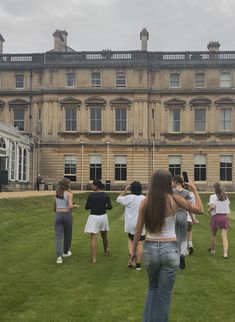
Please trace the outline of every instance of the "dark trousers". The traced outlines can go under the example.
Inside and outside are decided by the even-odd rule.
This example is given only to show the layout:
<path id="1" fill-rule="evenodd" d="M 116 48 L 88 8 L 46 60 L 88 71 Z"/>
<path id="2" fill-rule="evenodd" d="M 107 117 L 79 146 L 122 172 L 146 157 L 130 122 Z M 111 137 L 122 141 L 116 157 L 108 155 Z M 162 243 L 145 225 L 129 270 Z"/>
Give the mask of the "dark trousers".
<path id="1" fill-rule="evenodd" d="M 54 228 L 55 226 L 55 240 L 56 254 L 57 256 L 61 256 L 69 251 L 71 246 L 72 234 L 73 219 L 71 211 L 67 213 L 63 213 L 59 212 L 61 213 L 57 213 L 56 212 Z M 63 243 L 63 248 L 62 246 Z"/>

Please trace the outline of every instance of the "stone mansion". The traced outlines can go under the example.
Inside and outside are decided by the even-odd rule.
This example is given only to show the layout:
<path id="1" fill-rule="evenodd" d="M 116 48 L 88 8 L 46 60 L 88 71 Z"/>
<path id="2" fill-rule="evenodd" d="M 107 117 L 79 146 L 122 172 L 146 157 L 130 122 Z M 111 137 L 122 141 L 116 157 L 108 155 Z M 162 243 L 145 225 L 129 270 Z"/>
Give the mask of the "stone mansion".
<path id="1" fill-rule="evenodd" d="M 169 169 L 172 174 L 179 174 L 185 169 L 201 190 L 211 189 L 214 182 L 220 181 L 229 190 L 234 190 L 235 184 L 235 51 L 221 51 L 219 42 L 210 41 L 205 51 L 168 52 L 156 51 L 148 51 L 149 32 L 144 28 L 140 34 L 141 50 L 114 51 L 110 50 L 94 51 L 76 51 L 67 45 L 67 31 L 57 29 L 54 33 L 54 48 L 44 53 L 34 53 L 4 54 L 3 49 L 4 38 L 0 35 L 0 119 L 2 128 L 18 128 L 19 141 L 24 143 L 22 148 L 19 143 L 8 144 L 8 151 L 3 155 L 0 148 L 0 169 L 8 171 L 9 187 L 20 183 L 23 188 L 35 186 L 36 177 L 40 173 L 46 182 L 55 184 L 64 176 L 70 178 L 75 188 L 86 189 L 93 179 L 100 179 L 104 182 L 110 181 L 113 189 L 122 187 L 134 180 L 138 180 L 147 185 L 149 178 L 155 169 L 162 168 Z M 0 126 L 0 140 L 5 138 Z"/>

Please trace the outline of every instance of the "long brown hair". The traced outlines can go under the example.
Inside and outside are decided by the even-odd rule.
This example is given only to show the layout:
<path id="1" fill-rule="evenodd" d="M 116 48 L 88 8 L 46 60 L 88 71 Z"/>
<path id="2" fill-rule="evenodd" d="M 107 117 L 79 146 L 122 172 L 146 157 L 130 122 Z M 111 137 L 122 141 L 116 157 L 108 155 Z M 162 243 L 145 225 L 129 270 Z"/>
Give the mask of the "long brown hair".
<path id="1" fill-rule="evenodd" d="M 227 199 L 227 196 L 222 189 L 221 185 L 219 183 L 215 183 L 214 186 L 215 192 L 217 197 L 219 201 L 223 201 Z"/>
<path id="2" fill-rule="evenodd" d="M 64 198 L 64 192 L 67 191 L 68 191 L 70 184 L 71 180 L 67 178 L 63 178 L 59 183 L 58 187 L 56 191 L 56 197 L 62 199 Z"/>
<path id="3" fill-rule="evenodd" d="M 156 233 L 160 232 L 164 224 L 166 215 L 167 207 L 167 203 L 168 195 L 172 195 L 172 177 L 169 171 L 165 170 L 157 170 L 152 176 L 150 182 L 148 195 L 146 205 L 144 211 L 144 218 L 145 226 L 148 231 L 152 233 Z"/>

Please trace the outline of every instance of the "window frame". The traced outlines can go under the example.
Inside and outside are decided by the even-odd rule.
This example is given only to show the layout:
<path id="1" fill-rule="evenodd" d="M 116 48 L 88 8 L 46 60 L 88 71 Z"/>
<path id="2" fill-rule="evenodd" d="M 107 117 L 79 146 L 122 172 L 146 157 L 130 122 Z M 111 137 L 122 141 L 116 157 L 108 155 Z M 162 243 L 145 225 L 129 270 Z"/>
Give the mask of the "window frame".
<path id="1" fill-rule="evenodd" d="M 170 72 L 169 87 L 172 88 L 176 88 L 174 89 L 179 88 L 181 87 L 180 84 L 181 86 L 180 81 L 180 73 L 178 72 L 172 72 L 171 74 Z M 178 77 L 177 84 L 179 85 L 175 86 L 175 84 L 173 87 L 173 83 L 176 83 L 176 80 L 174 80 L 171 78 L 175 75 L 179 76 Z"/>
<path id="2" fill-rule="evenodd" d="M 168 122 L 168 129 L 169 133 L 180 133 L 181 131 L 181 108 L 169 108 L 169 112 L 168 112 L 169 117 Z M 179 118 L 178 120 L 174 119 L 171 120 L 172 116 L 171 118 L 172 114 L 174 116 L 176 111 L 177 112 L 179 113 Z M 176 126 L 178 122 L 179 129 L 178 131 L 173 129 L 176 123 Z"/>
<path id="3" fill-rule="evenodd" d="M 64 177 L 69 179 L 73 182 L 76 182 L 77 180 L 77 156 L 74 154 L 64 154 Z M 67 163 L 65 162 L 67 161 Z M 67 160 L 66 159 L 67 157 Z M 67 168 L 66 166 L 67 165 Z"/>
<path id="4" fill-rule="evenodd" d="M 220 181 L 228 182 L 232 182 L 233 178 L 233 155 L 220 155 L 220 164 L 219 169 L 220 173 L 219 178 L 220 176 Z M 231 158 L 231 162 L 221 162 L 221 160 L 224 156 L 224 158 L 228 157 Z M 223 163 L 223 167 L 222 165 Z"/>
<path id="5" fill-rule="evenodd" d="M 221 107 L 219 110 L 219 131 L 222 132 L 231 132 L 232 130 L 232 108 Z M 221 117 L 222 111 L 224 114 L 229 111 L 230 113 L 230 120 L 226 120 L 226 118 L 225 116 L 222 120 Z M 229 124 L 229 129 L 226 129 L 226 124 Z"/>
<path id="6" fill-rule="evenodd" d="M 76 85 L 76 73 L 72 72 L 68 72 L 67 74 L 66 72 L 66 86 L 69 87 L 75 87 Z M 70 85 L 69 83 L 71 80 L 69 79 L 69 75 L 73 75 L 74 76 L 73 81 Z"/>
<path id="7" fill-rule="evenodd" d="M 127 85 L 127 76 L 126 72 L 121 71 L 117 71 L 116 74 L 116 87 L 126 87 Z M 124 81 L 125 82 L 121 82 L 121 77 L 118 81 L 118 77 L 121 75 L 125 76 L 122 78 Z"/>
<path id="8" fill-rule="evenodd" d="M 90 106 L 90 132 L 102 132 L 102 128 L 103 122 L 102 117 L 103 119 L 102 107 L 96 106 Z M 92 115 L 94 114 L 92 113 L 97 113 L 100 112 L 100 118 L 97 118 L 97 115 Z M 93 123 L 91 122 L 94 122 L 94 129 L 93 127 Z M 94 116 L 94 118 L 92 117 Z"/>
<path id="9" fill-rule="evenodd" d="M 92 71 L 94 72 L 91 72 L 91 87 L 101 87 L 102 85 L 102 81 L 101 72 L 96 71 Z M 99 77 L 94 77 L 95 74 L 99 75 Z"/>
<path id="10" fill-rule="evenodd" d="M 127 156 L 125 155 L 115 155 L 115 167 L 114 171 L 115 177 L 115 181 L 127 181 Z M 125 158 L 125 163 L 117 163 L 118 158 Z"/>
<path id="11" fill-rule="evenodd" d="M 13 110 L 13 123 L 14 127 L 17 127 L 19 131 L 20 132 L 24 132 L 25 130 L 25 108 L 15 108 L 11 109 Z M 16 113 L 18 113 L 21 112 L 23 113 L 23 118 L 16 119 L 15 116 Z M 22 125 L 23 123 L 23 127 L 22 129 Z M 17 125 L 19 124 L 20 126 Z"/>
<path id="12" fill-rule="evenodd" d="M 15 88 L 18 89 L 24 89 L 25 87 L 25 78 L 24 74 L 16 74 L 15 77 Z M 22 77 L 22 80 L 17 80 L 18 77 Z M 19 86 L 19 84 L 22 84 L 22 86 Z"/>
<path id="13" fill-rule="evenodd" d="M 206 117 L 207 117 L 206 108 L 202 107 L 195 107 L 194 110 L 194 132 L 199 133 L 205 133 L 207 128 Z M 204 121 L 202 120 L 196 120 L 196 112 L 198 112 L 199 111 L 203 111 L 204 113 Z M 198 130 L 196 127 L 197 124 L 199 124 L 199 122 L 204 122 L 204 130 Z"/>
<path id="14" fill-rule="evenodd" d="M 128 122 L 127 117 L 127 108 L 125 107 L 115 107 L 115 132 L 124 133 L 122 132 L 127 132 L 127 126 Z M 118 119 L 117 114 L 119 112 L 121 112 L 121 114 Z M 123 119 L 122 116 L 123 118 L 123 113 L 124 114 L 125 114 Z"/>
<path id="15" fill-rule="evenodd" d="M 222 88 L 231 88 L 232 86 L 232 76 L 231 72 L 222 72 L 220 73 L 219 82 L 219 87 Z M 229 79 L 225 80 L 227 79 L 221 79 L 222 76 L 226 76 L 224 75 L 229 75 Z M 228 85 L 222 86 L 222 82 L 228 83 Z"/>
<path id="16" fill-rule="evenodd" d="M 64 107 L 64 111 L 65 115 L 64 120 L 65 128 L 65 132 L 76 132 L 77 130 L 77 108 L 73 106 L 66 106 L 68 107 Z M 73 112 L 75 113 L 74 118 L 71 118 L 67 117 L 67 113 L 70 113 L 68 112 Z M 69 125 L 68 127 L 66 126 Z"/>
<path id="17" fill-rule="evenodd" d="M 194 81 L 195 88 L 204 88 L 205 86 L 205 73 L 201 72 L 196 72 L 194 76 L 195 76 L 195 83 Z M 201 75 L 203 76 L 203 80 L 199 80 L 198 81 L 197 76 Z"/>
<path id="18" fill-rule="evenodd" d="M 205 154 L 195 154 L 194 157 L 194 181 L 197 182 L 202 182 L 207 181 L 207 155 Z M 204 158 L 204 160 L 202 161 L 197 161 L 197 159 L 201 159 Z"/>

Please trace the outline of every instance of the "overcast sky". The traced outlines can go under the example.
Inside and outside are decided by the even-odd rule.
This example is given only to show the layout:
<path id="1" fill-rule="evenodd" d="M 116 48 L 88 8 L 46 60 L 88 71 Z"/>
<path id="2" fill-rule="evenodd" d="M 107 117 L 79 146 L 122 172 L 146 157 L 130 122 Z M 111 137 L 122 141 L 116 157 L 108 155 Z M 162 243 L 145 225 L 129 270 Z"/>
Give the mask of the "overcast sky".
<path id="1" fill-rule="evenodd" d="M 4 38 L 4 53 L 23 53 L 44 52 L 53 48 L 54 42 L 52 34 L 57 29 L 68 31 L 68 45 L 78 51 L 88 50 L 87 51 L 107 49 L 118 50 L 140 50 L 140 44 L 139 34 L 144 26 L 149 32 L 148 50 L 155 51 L 207 50 L 207 45 L 210 40 L 218 40 L 221 45 L 220 50 L 235 50 L 235 0 L 0 0 L 0 32 Z"/>

